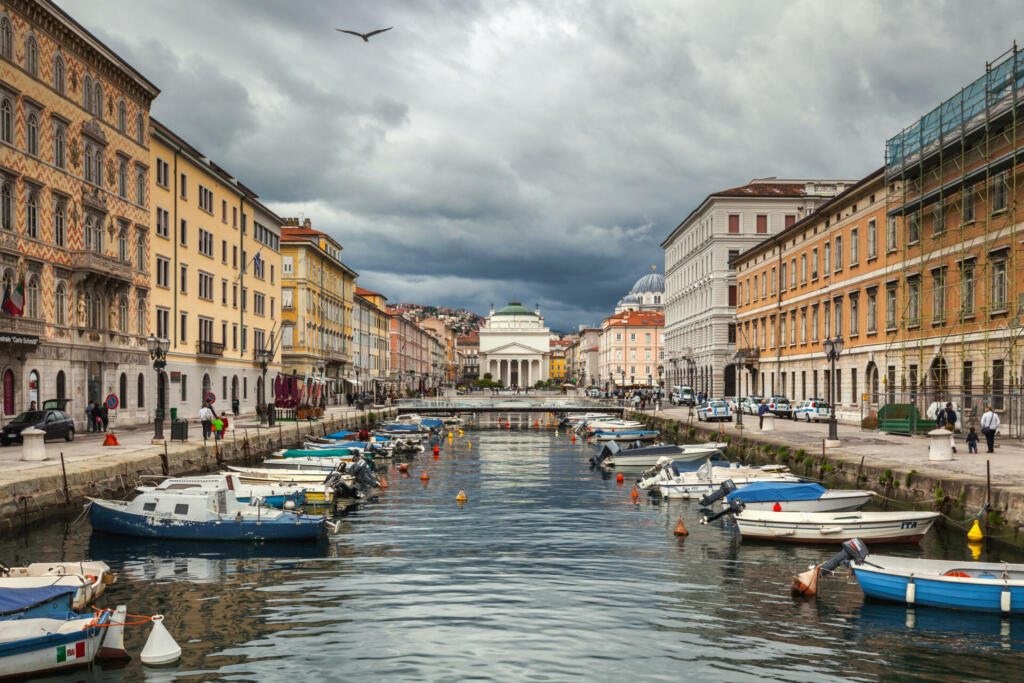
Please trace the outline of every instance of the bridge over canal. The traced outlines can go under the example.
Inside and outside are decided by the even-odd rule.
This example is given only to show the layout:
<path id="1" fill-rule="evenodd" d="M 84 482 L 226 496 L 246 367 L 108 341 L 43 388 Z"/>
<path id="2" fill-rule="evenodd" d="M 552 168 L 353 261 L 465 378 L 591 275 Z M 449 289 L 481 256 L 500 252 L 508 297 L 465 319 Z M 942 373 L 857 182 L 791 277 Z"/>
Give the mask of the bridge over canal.
<path id="1" fill-rule="evenodd" d="M 579 397 L 508 397 L 468 396 L 428 399 L 399 399 L 396 406 L 398 413 L 448 414 L 469 413 L 536 413 L 543 412 L 566 413 L 601 412 L 622 415 L 627 408 L 625 402 L 612 399 L 591 399 Z"/>

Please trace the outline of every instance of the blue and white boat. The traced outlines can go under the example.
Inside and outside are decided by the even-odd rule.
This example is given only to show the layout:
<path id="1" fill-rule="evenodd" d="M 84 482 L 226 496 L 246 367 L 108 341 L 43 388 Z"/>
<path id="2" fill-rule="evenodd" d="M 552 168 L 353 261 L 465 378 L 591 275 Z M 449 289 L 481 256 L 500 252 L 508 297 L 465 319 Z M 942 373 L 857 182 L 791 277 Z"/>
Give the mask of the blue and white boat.
<path id="1" fill-rule="evenodd" d="M 74 613 L 71 609 L 71 602 L 77 590 L 70 586 L 47 586 L 27 589 L 10 588 L 0 590 L 0 678 L 6 678 L 35 676 L 89 666 L 95 659 L 107 630 L 104 626 L 110 621 L 111 611 L 104 611 L 99 615 Z"/>
<path id="2" fill-rule="evenodd" d="M 871 500 L 874 492 L 862 490 L 830 490 L 816 483 L 807 483 L 753 482 L 740 489 L 736 489 L 726 493 L 725 504 L 730 505 L 741 499 L 746 509 L 781 512 L 838 512 L 858 510 Z"/>
<path id="3" fill-rule="evenodd" d="M 599 430 L 594 432 L 594 437 L 598 442 L 611 441 L 622 442 L 645 441 L 651 441 L 657 439 L 660 433 L 656 430 L 637 430 L 609 431 Z"/>
<path id="4" fill-rule="evenodd" d="M 94 530 L 124 535 L 168 539 L 233 541 L 274 540 L 314 540 L 325 534 L 326 518 L 242 503 L 235 498 L 235 492 L 225 486 L 217 488 L 193 488 L 182 490 L 143 490 L 131 501 L 89 499 L 89 518 Z"/>
<path id="5" fill-rule="evenodd" d="M 280 509 L 296 509 L 306 503 L 306 489 L 302 487 L 243 484 L 237 474 L 221 473 L 221 474 L 186 477 L 168 477 L 153 487 L 138 487 L 136 491 L 159 490 L 184 490 L 196 488 L 212 490 L 225 488 L 234 491 L 236 502 L 251 505 L 259 504 Z"/>

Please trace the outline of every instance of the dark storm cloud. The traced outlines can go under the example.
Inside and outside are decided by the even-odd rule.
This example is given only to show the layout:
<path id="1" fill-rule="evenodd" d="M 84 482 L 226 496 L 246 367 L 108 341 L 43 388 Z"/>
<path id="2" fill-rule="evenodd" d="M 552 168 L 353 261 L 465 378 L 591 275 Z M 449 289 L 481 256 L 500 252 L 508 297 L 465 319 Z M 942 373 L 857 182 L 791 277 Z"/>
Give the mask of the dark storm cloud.
<path id="1" fill-rule="evenodd" d="M 658 244 L 709 192 L 765 176 L 857 178 L 882 164 L 884 140 L 982 73 L 984 64 L 1024 34 L 1024 21 L 1014 3 L 912 2 L 821 3 L 816 1 L 687 3 L 665 0 L 613 3 L 567 0 L 302 3 L 237 0 L 138 3 L 121 0 L 68 1 L 67 9 L 163 89 L 153 114 L 252 187 L 283 215 L 304 215 L 344 243 L 344 258 L 360 273 L 362 283 L 395 299 L 464 306 L 484 314 L 490 302 L 539 302 L 554 328 L 601 320 L 636 279 L 664 260 Z M 366 44 L 333 28 L 367 31 L 395 25 Z"/>

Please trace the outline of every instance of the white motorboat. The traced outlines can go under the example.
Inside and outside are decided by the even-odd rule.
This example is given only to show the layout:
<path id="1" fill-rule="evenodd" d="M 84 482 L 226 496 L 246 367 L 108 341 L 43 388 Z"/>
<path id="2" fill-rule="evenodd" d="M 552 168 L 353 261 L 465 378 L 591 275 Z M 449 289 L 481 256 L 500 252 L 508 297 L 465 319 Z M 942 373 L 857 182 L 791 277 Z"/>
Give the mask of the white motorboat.
<path id="1" fill-rule="evenodd" d="M 106 563 L 97 561 L 33 563 L 26 566 L 14 567 L 6 567 L 0 564 L 0 589 L 28 589 L 49 586 L 63 586 L 75 588 L 71 606 L 74 611 L 84 611 L 99 597 L 104 593 L 106 585 L 114 582 L 117 578 Z"/>
<path id="2" fill-rule="evenodd" d="M 221 473 L 212 475 L 203 475 L 188 477 L 169 477 L 152 486 L 137 487 L 136 491 L 159 490 L 183 490 L 194 488 L 214 490 L 226 487 L 234 492 L 236 500 L 240 503 L 255 504 L 259 502 L 270 507 L 286 509 L 293 509 L 305 504 L 307 496 L 307 489 L 329 491 L 328 487 L 321 484 L 311 484 L 304 486 L 253 484 L 243 484 L 236 473 Z"/>
<path id="3" fill-rule="evenodd" d="M 747 467 L 734 463 L 729 467 L 714 467 L 709 461 L 697 471 L 683 473 L 671 478 L 666 475 L 661 481 L 657 480 L 646 482 L 648 490 L 657 487 L 664 498 L 678 498 L 683 499 L 703 497 L 716 492 L 724 481 L 731 480 L 738 489 L 755 482 L 801 482 L 800 478 L 792 474 L 787 467 L 779 465 L 768 465 L 757 467 Z"/>
<path id="4" fill-rule="evenodd" d="M 869 539 L 876 543 L 916 543 L 924 536 L 940 515 L 936 512 L 899 511 L 893 512 L 870 512 L 860 511 L 838 512 L 780 512 L 760 510 L 743 510 L 736 512 L 733 506 L 719 514 L 732 513 L 743 538 L 811 543 L 840 543 L 854 538 Z"/>
<path id="5" fill-rule="evenodd" d="M 724 459 L 723 452 L 727 444 L 714 442 L 703 444 L 673 445 L 650 446 L 640 448 L 622 449 L 614 442 L 604 446 L 599 455 L 594 458 L 593 462 L 604 467 L 615 467 L 621 469 L 644 469 L 666 464 L 673 461 L 680 462 L 688 462 L 711 459 Z"/>
<path id="6" fill-rule="evenodd" d="M 746 510 L 797 512 L 842 512 L 858 510 L 871 500 L 875 494 L 870 491 L 858 490 L 827 489 L 819 484 L 807 482 L 795 483 L 755 482 L 742 488 L 728 492 L 723 504 L 727 506 L 741 500 Z"/>

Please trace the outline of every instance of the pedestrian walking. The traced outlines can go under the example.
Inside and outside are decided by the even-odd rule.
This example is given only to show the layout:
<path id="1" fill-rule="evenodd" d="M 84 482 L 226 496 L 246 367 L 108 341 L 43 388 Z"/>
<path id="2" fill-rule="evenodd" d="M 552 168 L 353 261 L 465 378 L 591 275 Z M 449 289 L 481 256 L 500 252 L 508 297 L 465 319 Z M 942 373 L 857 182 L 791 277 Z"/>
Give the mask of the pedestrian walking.
<path id="1" fill-rule="evenodd" d="M 210 437 L 211 433 L 214 416 L 212 410 L 206 402 L 203 403 L 198 413 L 198 418 L 201 422 L 204 441 Z"/>
<path id="2" fill-rule="evenodd" d="M 969 451 L 969 453 L 978 453 L 978 435 L 976 432 L 974 427 L 972 426 L 969 431 L 966 438 L 967 443 Z"/>
<path id="3" fill-rule="evenodd" d="M 225 425 L 224 421 L 220 416 L 213 418 L 212 424 L 212 428 L 215 441 L 218 441 L 222 439 Z"/>
<path id="4" fill-rule="evenodd" d="M 759 425 L 759 429 L 763 429 L 763 420 L 765 415 L 768 411 L 768 407 L 765 401 L 762 399 L 758 407 Z"/>
<path id="5" fill-rule="evenodd" d="M 101 402 L 99 405 L 100 415 L 102 422 L 102 429 L 104 433 L 108 431 L 109 419 L 109 412 L 106 404 Z"/>
<path id="6" fill-rule="evenodd" d="M 957 452 L 955 445 L 954 434 L 956 426 L 957 416 L 951 402 L 947 402 L 945 408 L 939 411 L 936 417 L 936 423 L 938 428 L 946 428 L 950 433 L 951 446 L 953 453 Z"/>
<path id="7" fill-rule="evenodd" d="M 1000 424 L 1000 420 L 998 416 L 994 411 L 990 405 L 986 404 L 984 412 L 981 419 L 981 424 L 982 432 L 986 439 L 988 453 L 994 453 L 994 442 L 995 434 Z"/>
<path id="8" fill-rule="evenodd" d="M 232 399 L 232 411 L 234 416 L 237 417 L 239 414 L 240 403 L 237 397 Z"/>
<path id="9" fill-rule="evenodd" d="M 87 433 L 91 433 L 95 431 L 95 424 L 93 416 L 93 405 L 91 402 L 86 404 L 84 411 L 86 416 Z"/>

